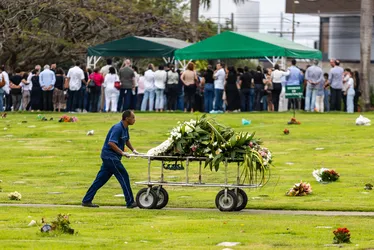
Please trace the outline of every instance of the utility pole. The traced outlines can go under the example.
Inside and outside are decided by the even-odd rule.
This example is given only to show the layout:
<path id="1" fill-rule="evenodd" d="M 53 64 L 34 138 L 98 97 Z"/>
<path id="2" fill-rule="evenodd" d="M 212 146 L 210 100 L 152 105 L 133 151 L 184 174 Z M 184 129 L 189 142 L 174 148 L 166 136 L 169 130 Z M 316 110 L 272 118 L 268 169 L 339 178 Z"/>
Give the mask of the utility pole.
<path id="1" fill-rule="evenodd" d="M 231 13 L 231 30 L 234 31 L 234 13 Z"/>
<path id="2" fill-rule="evenodd" d="M 220 34 L 221 32 L 220 22 L 221 12 L 221 0 L 219 0 L 218 3 L 218 27 L 217 34 Z"/>
<path id="3" fill-rule="evenodd" d="M 281 12 L 280 28 L 280 37 L 283 37 L 283 12 Z"/>
<path id="4" fill-rule="evenodd" d="M 295 33 L 295 1 L 292 1 L 293 16 L 292 21 L 292 41 L 294 41 Z"/>

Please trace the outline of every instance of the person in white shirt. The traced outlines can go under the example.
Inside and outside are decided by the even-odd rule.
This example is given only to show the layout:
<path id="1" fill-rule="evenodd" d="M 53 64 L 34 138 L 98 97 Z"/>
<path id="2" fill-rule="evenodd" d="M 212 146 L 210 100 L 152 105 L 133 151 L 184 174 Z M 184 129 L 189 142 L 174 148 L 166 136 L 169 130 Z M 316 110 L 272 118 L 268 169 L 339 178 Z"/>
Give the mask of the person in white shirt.
<path id="1" fill-rule="evenodd" d="M 78 108 L 80 95 L 80 90 L 82 83 L 86 83 L 83 70 L 79 67 L 81 62 L 77 61 L 75 65 L 77 65 L 74 67 L 69 69 L 67 76 L 67 81 L 69 82 L 68 97 L 67 107 L 67 111 L 70 112 L 76 111 L 79 112 Z"/>
<path id="2" fill-rule="evenodd" d="M 355 86 L 354 81 L 352 75 L 352 71 L 348 68 L 346 68 L 344 73 L 347 78 L 346 85 L 346 89 L 344 93 L 343 93 L 346 97 L 347 113 L 354 113 L 354 100 L 355 92 L 354 88 Z"/>
<path id="3" fill-rule="evenodd" d="M 156 101 L 155 106 L 156 112 L 163 112 L 164 106 L 164 97 L 165 83 L 167 78 L 167 74 L 165 70 L 163 65 L 160 65 L 158 69 L 154 74 L 155 83 L 156 91 Z"/>
<path id="4" fill-rule="evenodd" d="M 4 77 L 5 84 L 4 86 L 0 88 L 0 111 L 4 111 L 4 104 L 3 102 L 4 94 L 10 96 L 9 78 L 9 76 L 5 70 L 5 67 L 4 66 L 0 67 L 0 81 L 2 81 Z M 9 104 L 5 105 L 8 106 L 8 105 Z M 10 105 L 9 108 L 10 110 Z"/>
<path id="5" fill-rule="evenodd" d="M 214 110 L 217 111 L 223 111 L 223 104 L 222 97 L 223 99 L 224 86 L 226 77 L 226 73 L 224 67 L 224 65 L 220 63 L 217 63 L 216 68 L 216 69 L 214 72 L 213 78 L 215 79 L 214 84 L 215 93 Z"/>
<path id="6" fill-rule="evenodd" d="M 106 98 L 105 101 L 105 106 L 106 112 L 109 112 L 109 107 L 111 112 L 117 112 L 118 98 L 119 100 L 120 90 L 116 88 L 115 87 L 115 82 L 116 82 L 120 81 L 118 76 L 115 71 L 115 70 L 114 66 L 109 68 L 109 72 L 110 73 L 106 74 L 103 85 L 104 85 Z"/>
<path id="7" fill-rule="evenodd" d="M 154 107 L 155 87 L 154 79 L 155 81 L 154 72 L 154 68 L 153 64 L 149 64 L 148 66 L 148 70 L 144 73 L 144 94 L 141 106 L 141 111 L 146 111 L 148 104 L 149 109 L 147 110 L 152 111 L 153 111 Z"/>
<path id="8" fill-rule="evenodd" d="M 100 111 L 104 111 L 105 97 L 105 92 L 104 87 L 102 84 L 101 90 L 101 94 L 98 101 L 98 110 Z M 107 65 L 103 66 L 100 71 L 100 72 L 103 76 L 105 79 L 106 74 L 110 73 L 109 72 L 109 68 L 112 67 L 112 59 L 108 58 L 107 61 L 106 59 Z M 117 73 L 117 71 L 115 68 L 115 72 Z"/>
<path id="9" fill-rule="evenodd" d="M 285 72 L 280 70 L 280 68 L 278 64 L 275 64 L 274 69 L 276 69 L 272 72 L 271 77 L 273 87 L 272 94 L 272 99 L 274 106 L 274 111 L 277 112 L 278 112 L 279 108 L 279 102 L 280 96 L 282 89 L 282 78 L 283 76 L 287 76 L 291 73 L 289 71 Z"/>

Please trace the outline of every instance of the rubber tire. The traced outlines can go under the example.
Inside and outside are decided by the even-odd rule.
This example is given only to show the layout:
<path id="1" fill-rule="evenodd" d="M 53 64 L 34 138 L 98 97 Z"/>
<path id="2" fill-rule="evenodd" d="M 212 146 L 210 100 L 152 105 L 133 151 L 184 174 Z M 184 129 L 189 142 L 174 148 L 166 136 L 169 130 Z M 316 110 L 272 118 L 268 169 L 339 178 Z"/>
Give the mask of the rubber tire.
<path id="1" fill-rule="evenodd" d="M 149 194 L 147 198 L 146 196 L 148 189 L 149 188 L 144 188 L 140 190 L 139 190 L 138 194 L 137 192 L 136 200 L 138 207 L 144 209 L 152 209 L 156 207 L 158 201 L 158 197 L 155 192 L 151 189 L 149 190 Z M 148 203 L 146 203 L 142 202 L 144 201 Z"/>
<path id="2" fill-rule="evenodd" d="M 155 207 L 155 209 L 161 209 L 165 207 L 167 205 L 169 198 L 167 191 L 162 187 L 161 186 L 158 195 L 157 194 L 158 187 L 156 186 L 151 189 L 156 193 L 156 194 L 158 197 L 158 201 Z"/>
<path id="3" fill-rule="evenodd" d="M 234 211 L 240 211 L 245 208 L 248 202 L 248 197 L 245 192 L 245 191 L 239 188 L 237 190 L 237 194 L 238 202 L 236 208 L 235 207 Z M 235 189 L 231 190 L 235 193 Z"/>
<path id="4" fill-rule="evenodd" d="M 225 190 L 221 190 L 217 195 L 215 200 L 216 206 L 220 211 L 234 211 L 237 205 L 238 199 L 235 193 L 236 192 L 230 191 L 232 190 L 227 190 L 227 198 L 226 203 L 229 202 L 228 204 L 225 204 L 225 200 L 224 202 L 225 196 Z"/>

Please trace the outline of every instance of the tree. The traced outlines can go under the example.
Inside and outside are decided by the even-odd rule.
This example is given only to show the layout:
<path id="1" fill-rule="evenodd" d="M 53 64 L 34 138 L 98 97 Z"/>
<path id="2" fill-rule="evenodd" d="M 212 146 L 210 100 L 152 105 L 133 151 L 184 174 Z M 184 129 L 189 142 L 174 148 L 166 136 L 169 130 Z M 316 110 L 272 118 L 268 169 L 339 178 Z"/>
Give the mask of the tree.
<path id="1" fill-rule="evenodd" d="M 197 41 L 198 35 L 197 31 L 197 27 L 199 22 L 199 10 L 201 3 L 205 8 L 209 9 L 211 5 L 211 0 L 191 0 L 190 11 L 190 21 L 192 28 L 191 32 L 193 36 L 193 41 Z M 244 3 L 249 0 L 232 0 L 234 4 Z"/>
<path id="2" fill-rule="evenodd" d="M 370 74 L 371 52 L 372 37 L 373 21 L 373 15 L 374 5 L 373 0 L 361 0 L 361 9 L 360 32 L 360 42 L 361 46 L 360 50 L 361 56 L 361 86 L 363 106 L 363 110 L 365 111 L 369 110 L 370 106 L 370 96 L 371 92 L 370 83 Z"/>
<path id="3" fill-rule="evenodd" d="M 6 64 L 11 70 L 18 66 L 24 69 L 31 69 L 36 64 L 71 62 L 75 60 L 85 61 L 87 47 L 131 35 L 155 37 L 172 37 L 184 40 L 188 40 L 191 36 L 189 23 L 185 21 L 183 15 L 187 7 L 182 4 L 183 0 L 170 1 L 166 0 L 108 0 L 104 1 L 82 0 L 0 0 L 0 64 Z"/>

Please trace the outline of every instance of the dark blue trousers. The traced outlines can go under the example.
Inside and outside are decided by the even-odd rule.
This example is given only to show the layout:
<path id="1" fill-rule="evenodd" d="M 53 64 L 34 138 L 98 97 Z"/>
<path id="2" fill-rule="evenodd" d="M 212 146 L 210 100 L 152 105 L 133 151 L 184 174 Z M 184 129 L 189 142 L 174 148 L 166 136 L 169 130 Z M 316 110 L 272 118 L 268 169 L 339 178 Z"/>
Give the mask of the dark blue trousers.
<path id="1" fill-rule="evenodd" d="M 91 186 L 88 190 L 85 196 L 81 202 L 88 203 L 92 202 L 96 193 L 111 177 L 113 175 L 116 177 L 122 188 L 125 198 L 127 205 L 131 205 L 134 201 L 133 193 L 131 188 L 128 174 L 126 170 L 122 164 L 120 160 L 112 159 L 102 159 L 103 162 L 100 170 Z"/>

